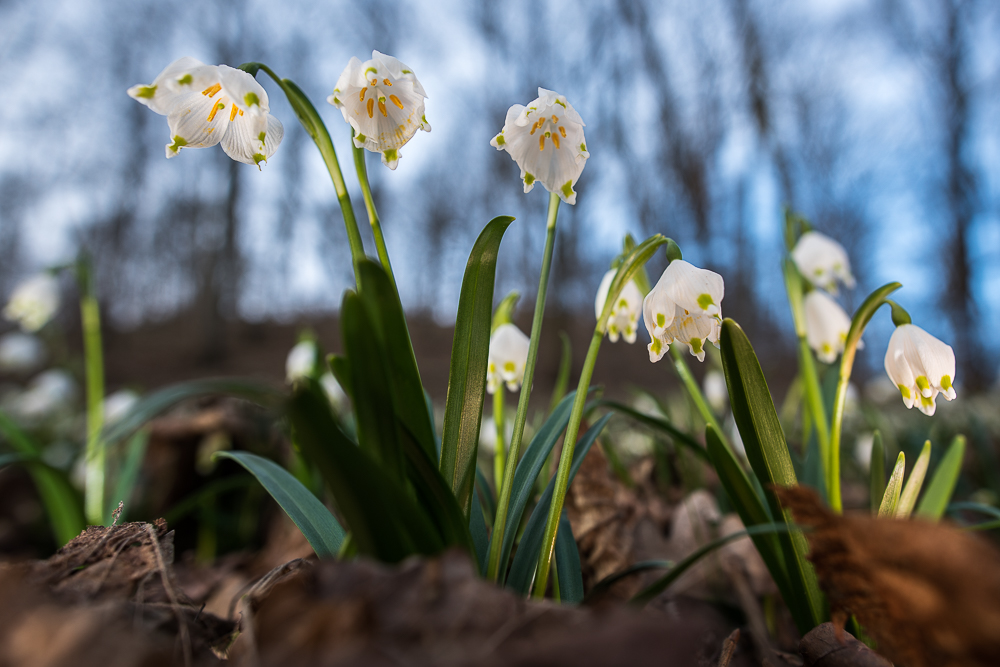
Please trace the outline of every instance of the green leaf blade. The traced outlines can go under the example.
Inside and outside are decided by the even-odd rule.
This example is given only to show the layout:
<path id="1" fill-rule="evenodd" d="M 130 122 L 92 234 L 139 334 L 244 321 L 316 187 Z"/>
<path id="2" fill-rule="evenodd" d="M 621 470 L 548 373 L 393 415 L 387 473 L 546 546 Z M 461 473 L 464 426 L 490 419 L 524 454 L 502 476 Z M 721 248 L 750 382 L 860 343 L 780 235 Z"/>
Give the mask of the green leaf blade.
<path id="1" fill-rule="evenodd" d="M 900 495 L 895 517 L 900 518 L 908 518 L 913 510 L 927 472 L 930 460 L 931 450 L 931 442 L 927 439 L 914 465 L 909 478 Z"/>
<path id="2" fill-rule="evenodd" d="M 953 440 L 947 452 L 939 464 L 916 510 L 916 515 L 921 518 L 936 521 L 940 520 L 944 514 L 950 501 L 959 477 L 964 459 L 966 444 L 966 438 L 958 434 Z"/>
<path id="3" fill-rule="evenodd" d="M 891 474 L 881 501 L 878 513 L 878 518 L 893 518 L 896 514 L 900 497 L 905 467 L 905 455 L 901 451 L 898 456 L 893 470 Z"/>

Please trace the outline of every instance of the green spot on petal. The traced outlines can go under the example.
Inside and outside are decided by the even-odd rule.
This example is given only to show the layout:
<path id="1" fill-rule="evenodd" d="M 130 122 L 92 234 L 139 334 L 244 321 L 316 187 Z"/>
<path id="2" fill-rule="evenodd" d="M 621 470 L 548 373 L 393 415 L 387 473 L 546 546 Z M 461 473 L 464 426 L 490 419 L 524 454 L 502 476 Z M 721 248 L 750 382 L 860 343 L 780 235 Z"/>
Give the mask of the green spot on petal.
<path id="1" fill-rule="evenodd" d="M 940 386 L 946 391 L 952 389 L 952 382 L 950 376 L 946 375 L 943 375 L 940 382 Z"/>
<path id="2" fill-rule="evenodd" d="M 567 108 L 566 104 L 562 101 L 557 98 L 556 100 L 556 104 L 558 104 L 564 108 Z"/>
<path id="3" fill-rule="evenodd" d="M 907 399 L 911 398 L 911 393 L 910 388 L 901 384 L 898 387 L 903 398 Z"/>
<path id="4" fill-rule="evenodd" d="M 499 146 L 502 146 L 506 144 L 503 134 L 500 134 L 496 136 L 496 141 Z"/>
<path id="5" fill-rule="evenodd" d="M 256 105 L 259 107 L 259 99 L 256 93 L 252 92 L 247 92 L 244 97 L 244 101 L 247 107 L 250 107 Z"/>
<path id="6" fill-rule="evenodd" d="M 565 197 L 569 197 L 573 195 L 572 181 L 567 181 L 561 188 L 561 192 Z"/>
<path id="7" fill-rule="evenodd" d="M 697 297 L 697 302 L 699 306 L 702 310 L 707 310 L 709 306 L 714 305 L 714 301 L 711 295 L 707 294 L 702 294 Z"/>
<path id="8" fill-rule="evenodd" d="M 665 325 L 665 315 L 662 313 L 657 313 L 656 316 L 656 323 L 658 327 L 664 327 Z"/>
<path id="9" fill-rule="evenodd" d="M 356 137 L 357 140 L 361 142 L 365 142 L 367 138 L 366 135 L 362 134 L 358 134 Z"/>
<path id="10" fill-rule="evenodd" d="M 515 363 L 511 361 L 508 361 L 504 363 L 503 367 L 506 372 L 515 372 L 516 368 Z"/>
<path id="11" fill-rule="evenodd" d="M 334 95 L 333 100 L 334 104 L 337 105 L 341 104 L 341 102 L 339 98 L 335 96 Z"/>
<path id="12" fill-rule="evenodd" d="M 662 348 L 662 344 L 659 339 L 653 338 L 651 345 L 651 349 L 653 352 L 658 354 Z"/>
<path id="13" fill-rule="evenodd" d="M 180 85 L 190 85 L 193 81 L 192 74 L 188 73 L 177 79 L 177 83 Z"/>
<path id="14" fill-rule="evenodd" d="M 259 166 L 262 161 L 266 163 L 266 156 L 260 153 L 256 153 L 251 157 L 253 157 L 254 163 Z"/>
<path id="15" fill-rule="evenodd" d="M 535 181 L 536 180 L 535 176 L 529 173 L 526 173 L 524 177 L 524 183 L 527 185 L 532 185 Z"/>
<path id="16" fill-rule="evenodd" d="M 586 144 L 581 142 L 580 147 L 581 152 L 587 152 Z"/>
<path id="17" fill-rule="evenodd" d="M 697 338 L 693 338 L 690 342 L 691 347 L 694 353 L 698 354 L 702 353 L 703 349 L 703 343 L 701 339 Z"/>
<path id="18" fill-rule="evenodd" d="M 266 136 L 266 132 L 260 132 L 258 136 L 259 141 L 263 144 L 265 141 Z"/>
<path id="19" fill-rule="evenodd" d="M 383 153 L 387 162 L 390 163 L 394 162 L 398 160 L 398 154 L 397 149 L 387 149 Z"/>
<path id="20" fill-rule="evenodd" d="M 365 75 L 366 77 L 369 72 L 377 74 L 378 72 L 377 68 L 373 67 L 370 67 L 365 70 Z"/>
<path id="21" fill-rule="evenodd" d="M 400 71 L 403 74 L 412 74 L 412 71 L 407 69 L 404 69 Z"/>
<path id="22" fill-rule="evenodd" d="M 177 134 L 173 139 L 173 143 L 169 148 L 175 153 L 177 153 L 181 147 L 186 146 L 188 142 L 184 138 Z"/>
<path id="23" fill-rule="evenodd" d="M 933 398 L 931 398 L 925 397 L 921 395 L 920 398 L 921 403 L 924 407 L 934 405 L 934 401 Z"/>
<path id="24" fill-rule="evenodd" d="M 925 390 L 930 388 L 929 382 L 926 376 L 921 375 L 917 377 L 915 381 L 917 385 L 921 390 Z"/>
<path id="25" fill-rule="evenodd" d="M 821 346 L 821 350 L 824 354 L 828 354 L 832 352 L 832 348 L 829 343 L 824 342 Z"/>
<path id="26" fill-rule="evenodd" d="M 144 86 L 140 88 L 136 95 L 137 97 L 146 99 L 150 99 L 154 97 L 157 89 L 156 84 L 151 86 Z"/>

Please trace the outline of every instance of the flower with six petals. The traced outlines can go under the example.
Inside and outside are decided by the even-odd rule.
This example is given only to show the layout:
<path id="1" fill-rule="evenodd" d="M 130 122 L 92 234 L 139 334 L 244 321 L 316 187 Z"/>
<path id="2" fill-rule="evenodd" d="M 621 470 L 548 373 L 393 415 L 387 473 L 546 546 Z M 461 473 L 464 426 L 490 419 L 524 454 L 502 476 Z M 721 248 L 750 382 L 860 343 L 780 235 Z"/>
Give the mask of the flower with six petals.
<path id="1" fill-rule="evenodd" d="M 855 281 L 851 273 L 849 259 L 843 246 L 828 236 L 814 231 L 808 231 L 801 236 L 791 252 L 792 258 L 801 274 L 813 284 L 833 294 L 837 294 L 837 280 L 841 282 L 848 288 L 854 288 Z"/>
<path id="2" fill-rule="evenodd" d="M 711 271 L 698 268 L 683 260 L 674 260 L 667 267 L 656 284 L 643 300 L 643 319 L 651 338 L 648 348 L 651 362 L 660 361 L 671 343 L 680 342 L 687 345 L 692 355 L 703 361 L 705 356 L 704 344 L 707 340 L 717 345 L 721 329 L 721 302 L 724 296 L 724 282 L 720 275 Z"/>
<path id="3" fill-rule="evenodd" d="M 383 164 L 394 170 L 400 157 L 399 149 L 409 141 L 419 128 L 430 133 L 431 127 L 424 114 L 426 93 L 410 68 L 395 58 L 381 53 L 375 50 L 370 61 L 363 62 L 353 56 L 340 76 L 332 94 L 326 100 L 341 111 L 344 118 L 355 130 L 354 145 L 381 154 Z"/>
<path id="4" fill-rule="evenodd" d="M 155 112 L 167 116 L 171 140 L 166 146 L 166 158 L 176 157 L 181 148 L 209 147 L 221 143 L 226 155 L 237 161 L 258 166 L 274 154 L 284 136 L 281 122 L 269 113 L 268 96 L 263 87 L 247 72 L 224 65 L 206 65 L 191 57 L 184 57 L 168 65 L 150 85 L 135 85 L 128 90 L 129 95 Z"/>
<path id="5" fill-rule="evenodd" d="M 500 387 L 500 382 L 505 383 L 509 391 L 516 391 L 523 381 L 525 368 L 529 347 L 529 338 L 513 324 L 507 323 L 499 325 L 491 336 L 488 357 L 487 382 L 487 393 L 494 394 Z"/>
<path id="6" fill-rule="evenodd" d="M 632 279 L 621 290 L 617 302 L 613 307 L 609 316 L 607 327 L 608 335 L 612 343 L 617 342 L 620 335 L 630 344 L 635 342 L 639 316 L 642 309 L 643 295 Z M 613 269 L 606 272 L 598 288 L 595 303 L 595 309 L 596 317 L 600 318 L 605 306 L 609 290 L 617 271 Z"/>
<path id="7" fill-rule="evenodd" d="M 915 405 L 928 416 L 933 415 L 936 409 L 935 400 L 939 393 L 950 401 L 957 397 L 954 385 L 956 365 L 954 350 L 949 346 L 914 324 L 903 324 L 897 327 L 890 338 L 884 362 L 886 373 L 899 390 L 907 409 Z"/>
<path id="8" fill-rule="evenodd" d="M 588 156 L 583 129 L 585 125 L 580 116 L 563 95 L 539 87 L 539 97 L 527 106 L 516 104 L 508 110 L 503 130 L 491 140 L 491 145 L 498 149 L 507 151 L 520 168 L 525 193 L 529 192 L 537 181 L 568 204 L 575 204 L 576 194 L 573 187 L 581 174 Z"/>

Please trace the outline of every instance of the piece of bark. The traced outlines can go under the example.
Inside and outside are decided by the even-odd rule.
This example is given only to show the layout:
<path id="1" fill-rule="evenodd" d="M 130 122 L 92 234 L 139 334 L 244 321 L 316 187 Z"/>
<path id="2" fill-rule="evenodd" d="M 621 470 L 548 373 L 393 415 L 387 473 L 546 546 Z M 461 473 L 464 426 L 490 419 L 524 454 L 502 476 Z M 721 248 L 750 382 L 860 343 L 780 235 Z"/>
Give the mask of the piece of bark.
<path id="1" fill-rule="evenodd" d="M 832 623 L 828 622 L 816 627 L 804 636 L 799 645 L 799 651 L 805 662 L 803 667 L 893 667 L 890 662 L 873 651 L 846 631 L 839 631 L 844 637 L 838 638 L 838 631 Z"/>
<path id="2" fill-rule="evenodd" d="M 805 533 L 810 545 L 809 559 L 813 562 L 820 584 L 828 596 L 833 620 L 843 623 L 852 613 L 877 644 L 879 653 L 905 667 L 994 667 L 1000 664 L 1000 551 L 978 536 L 946 525 L 919 520 L 875 519 L 868 516 L 837 515 L 829 511 L 814 492 L 804 487 L 775 488 L 782 503 L 791 510 L 796 522 L 813 529 Z"/>

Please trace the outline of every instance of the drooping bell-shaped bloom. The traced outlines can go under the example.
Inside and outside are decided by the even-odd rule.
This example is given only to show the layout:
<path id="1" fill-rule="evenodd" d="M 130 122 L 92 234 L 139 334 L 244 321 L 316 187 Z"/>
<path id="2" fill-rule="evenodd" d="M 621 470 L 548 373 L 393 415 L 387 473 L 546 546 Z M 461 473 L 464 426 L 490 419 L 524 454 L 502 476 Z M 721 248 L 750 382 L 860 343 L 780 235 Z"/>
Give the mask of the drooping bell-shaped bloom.
<path id="1" fill-rule="evenodd" d="M 806 338 L 809 345 L 816 353 L 818 359 L 824 363 L 831 364 L 843 352 L 851 323 L 850 318 L 841 306 L 823 291 L 813 289 L 804 297 L 804 305 L 806 329 Z M 862 349 L 863 343 L 859 341 L 858 347 Z"/>
<path id="2" fill-rule="evenodd" d="M 568 204 L 575 204 L 576 194 L 574 187 L 589 156 L 584 135 L 584 121 L 563 95 L 539 87 L 537 99 L 525 106 L 516 104 L 508 110 L 503 130 L 491 140 L 491 145 L 498 149 L 507 151 L 520 168 L 525 193 L 529 192 L 537 181 L 550 192 L 555 193 Z"/>
<path id="3" fill-rule="evenodd" d="M 289 383 L 293 383 L 308 376 L 313 375 L 316 366 L 318 351 L 316 344 L 312 339 L 304 339 L 295 345 L 290 351 L 286 359 L 286 378 Z"/>
<path id="4" fill-rule="evenodd" d="M 160 115 L 167 115 L 171 141 L 166 145 L 166 158 L 176 157 L 181 148 L 204 148 L 221 143 L 226 155 L 237 161 L 258 166 L 274 154 L 283 138 L 283 128 L 279 120 L 269 113 L 268 96 L 263 87 L 247 72 L 224 65 L 206 65 L 191 57 L 184 57 L 167 66 L 150 85 L 135 85 L 127 91 L 130 96 Z"/>
<path id="5" fill-rule="evenodd" d="M 607 330 L 611 342 L 617 342 L 619 336 L 623 336 L 626 342 L 635 343 L 638 321 L 642 308 L 643 295 L 632 279 L 621 290 L 617 300 L 611 310 L 608 321 Z M 613 269 L 605 273 L 598 288 L 595 303 L 595 316 L 599 319 L 605 307 L 610 287 L 617 271 Z"/>
<path id="6" fill-rule="evenodd" d="M 14 331 L 0 337 L 0 371 L 23 373 L 37 369 L 44 363 L 46 356 L 45 346 L 37 336 Z"/>
<path id="7" fill-rule="evenodd" d="M 791 256 L 801 274 L 813 284 L 833 294 L 837 293 L 837 280 L 849 288 L 854 288 L 855 281 L 851 273 L 849 259 L 843 246 L 828 236 L 814 231 L 809 231 L 802 235 L 791 252 Z"/>
<path id="8" fill-rule="evenodd" d="M 508 390 L 515 391 L 519 388 L 523 380 L 525 368 L 529 347 L 529 338 L 515 325 L 508 323 L 499 325 L 491 336 L 488 356 L 487 387 L 488 393 L 493 394 L 500 388 L 501 382 L 506 384 Z"/>
<path id="9" fill-rule="evenodd" d="M 18 284 L 13 291 L 3 313 L 5 318 L 18 323 L 23 331 L 31 333 L 37 331 L 50 321 L 58 309 L 60 301 L 59 286 L 57 278 L 48 272 L 37 274 Z"/>
<path id="10" fill-rule="evenodd" d="M 327 98 L 328 102 L 341 110 L 344 118 L 355 130 L 354 145 L 381 154 L 383 164 L 394 170 L 400 157 L 399 149 L 410 140 L 419 128 L 430 133 L 431 127 L 425 116 L 425 100 L 427 96 L 422 86 L 410 68 L 395 58 L 381 53 L 375 50 L 370 61 L 363 62 L 353 56 L 340 76 L 332 94 Z"/>
<path id="11" fill-rule="evenodd" d="M 643 300 L 643 319 L 651 338 L 648 348 L 651 362 L 660 361 L 671 343 L 679 342 L 687 345 L 692 355 L 703 361 L 705 356 L 704 346 L 707 340 L 717 345 L 721 329 L 721 302 L 724 296 L 724 281 L 720 275 L 712 271 L 698 268 L 683 260 L 674 260 L 668 266 L 656 284 Z"/>
<path id="12" fill-rule="evenodd" d="M 884 362 L 886 373 L 899 390 L 907 409 L 915 405 L 928 416 L 934 415 L 936 395 L 940 394 L 950 401 L 957 397 L 954 385 L 956 363 L 953 349 L 918 326 L 911 324 L 903 324 L 897 327 L 890 338 Z"/>

